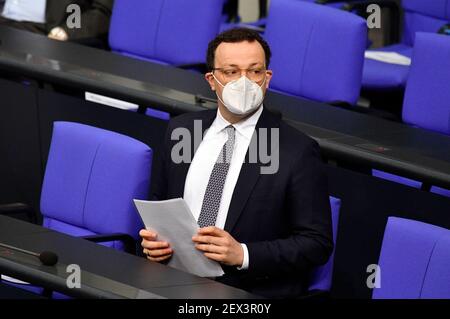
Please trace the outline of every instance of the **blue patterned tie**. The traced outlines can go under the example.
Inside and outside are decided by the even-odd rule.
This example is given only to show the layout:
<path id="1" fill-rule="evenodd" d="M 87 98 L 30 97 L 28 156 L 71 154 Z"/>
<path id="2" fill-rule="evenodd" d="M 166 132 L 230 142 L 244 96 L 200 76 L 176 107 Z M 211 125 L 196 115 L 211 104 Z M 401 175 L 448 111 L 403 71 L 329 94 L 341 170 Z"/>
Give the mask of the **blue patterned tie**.
<path id="1" fill-rule="evenodd" d="M 235 128 L 231 125 L 225 128 L 228 135 L 228 140 L 224 145 L 217 159 L 210 176 L 203 200 L 202 206 L 198 222 L 200 227 L 214 226 L 215 224 L 222 196 L 225 181 L 227 176 L 233 152 L 235 141 Z"/>

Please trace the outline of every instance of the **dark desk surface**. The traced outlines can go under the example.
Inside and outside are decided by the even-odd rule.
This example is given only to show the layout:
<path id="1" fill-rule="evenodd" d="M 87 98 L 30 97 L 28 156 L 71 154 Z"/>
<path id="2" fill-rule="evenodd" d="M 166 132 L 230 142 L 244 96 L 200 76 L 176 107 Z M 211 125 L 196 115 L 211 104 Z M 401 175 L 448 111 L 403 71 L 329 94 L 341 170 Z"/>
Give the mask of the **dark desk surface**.
<path id="1" fill-rule="evenodd" d="M 201 74 L 133 59 L 116 54 L 87 47 L 72 43 L 63 43 L 51 40 L 45 37 L 0 26 L 0 69 L 17 71 L 22 74 L 46 81 L 53 82 L 128 100 L 143 105 L 151 105 L 174 114 L 211 108 L 211 104 L 202 105 L 195 100 L 195 94 L 211 98 L 215 98 Z M 281 111 L 284 117 L 290 124 L 316 139 L 326 155 L 337 160 L 342 159 L 418 179 L 428 183 L 450 188 L 450 137 L 440 134 L 381 119 L 320 103 L 269 92 L 265 103 L 269 108 Z"/>
<path id="2" fill-rule="evenodd" d="M 93 243 L 83 239 L 73 237 L 31 224 L 0 215 L 0 242 L 34 252 L 53 251 L 59 256 L 58 265 L 51 267 L 41 265 L 37 258 L 0 248 L 0 272 L 21 279 L 65 289 L 64 293 L 80 297 L 115 298 L 211 298 L 260 298 L 247 292 L 207 279 L 188 274 L 154 262 Z M 69 289 L 64 285 L 68 274 L 65 267 L 70 264 L 80 265 L 82 290 Z"/>

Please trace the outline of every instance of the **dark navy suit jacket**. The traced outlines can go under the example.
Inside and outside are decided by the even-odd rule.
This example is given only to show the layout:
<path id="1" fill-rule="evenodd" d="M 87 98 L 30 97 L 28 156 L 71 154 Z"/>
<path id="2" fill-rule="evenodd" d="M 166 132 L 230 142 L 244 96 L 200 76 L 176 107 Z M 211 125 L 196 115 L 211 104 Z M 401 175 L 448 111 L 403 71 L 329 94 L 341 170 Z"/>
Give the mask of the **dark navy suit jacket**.
<path id="1" fill-rule="evenodd" d="M 266 128 L 271 138 L 271 128 L 279 129 L 279 168 L 276 174 L 261 174 L 260 168 L 265 165 L 261 161 L 250 163 L 248 156 L 242 167 L 231 201 L 224 229 L 230 233 L 236 240 L 247 245 L 249 253 L 249 270 L 238 270 L 233 267 L 224 267 L 225 275 L 216 280 L 263 296 L 277 298 L 290 298 L 299 296 L 307 290 L 309 273 L 312 268 L 326 263 L 333 249 L 331 218 L 326 177 L 318 143 L 285 123 L 280 116 L 264 109 L 257 123 L 255 133 L 261 128 Z M 153 180 L 154 184 L 153 195 L 155 199 L 166 199 L 183 197 L 185 181 L 190 163 L 175 164 L 171 159 L 172 146 L 179 142 L 170 138 L 173 130 L 180 127 L 188 129 L 193 135 L 195 119 L 201 121 L 203 130 L 209 128 L 215 118 L 217 111 L 202 111 L 180 115 L 172 119 L 169 124 L 163 151 L 160 157 L 159 169 L 154 173 Z M 195 146 L 193 140 L 190 145 Z"/>

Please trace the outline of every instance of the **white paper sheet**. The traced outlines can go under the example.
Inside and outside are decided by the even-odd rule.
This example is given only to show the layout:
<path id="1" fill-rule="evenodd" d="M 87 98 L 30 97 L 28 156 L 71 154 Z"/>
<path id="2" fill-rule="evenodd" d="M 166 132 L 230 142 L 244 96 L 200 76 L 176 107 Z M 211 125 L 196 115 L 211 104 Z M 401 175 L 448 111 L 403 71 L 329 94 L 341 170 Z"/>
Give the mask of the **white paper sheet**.
<path id="1" fill-rule="evenodd" d="M 158 234 L 158 240 L 169 242 L 174 252 L 168 264 L 171 267 L 203 277 L 217 277 L 223 275 L 224 273 L 219 263 L 209 259 L 196 249 L 191 237 L 198 233 L 199 227 L 184 199 L 178 198 L 164 201 L 151 201 L 133 200 L 136 206 L 143 222 L 146 228 Z"/>
<path id="2" fill-rule="evenodd" d="M 386 63 L 401 65 L 410 66 L 411 64 L 411 59 L 408 57 L 400 54 L 396 52 L 388 52 L 370 51 L 366 51 L 365 54 L 365 58 L 375 60 Z"/>

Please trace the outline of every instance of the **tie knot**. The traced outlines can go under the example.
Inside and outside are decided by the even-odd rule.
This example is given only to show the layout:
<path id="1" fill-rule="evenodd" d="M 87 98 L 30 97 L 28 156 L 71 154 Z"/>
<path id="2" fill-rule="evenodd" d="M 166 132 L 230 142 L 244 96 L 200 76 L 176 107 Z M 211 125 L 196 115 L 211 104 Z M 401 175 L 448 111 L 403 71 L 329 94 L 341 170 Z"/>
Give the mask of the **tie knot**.
<path id="1" fill-rule="evenodd" d="M 227 133 L 228 137 L 228 139 L 234 139 L 235 134 L 235 130 L 234 126 L 230 125 L 225 128 L 225 129 Z"/>

